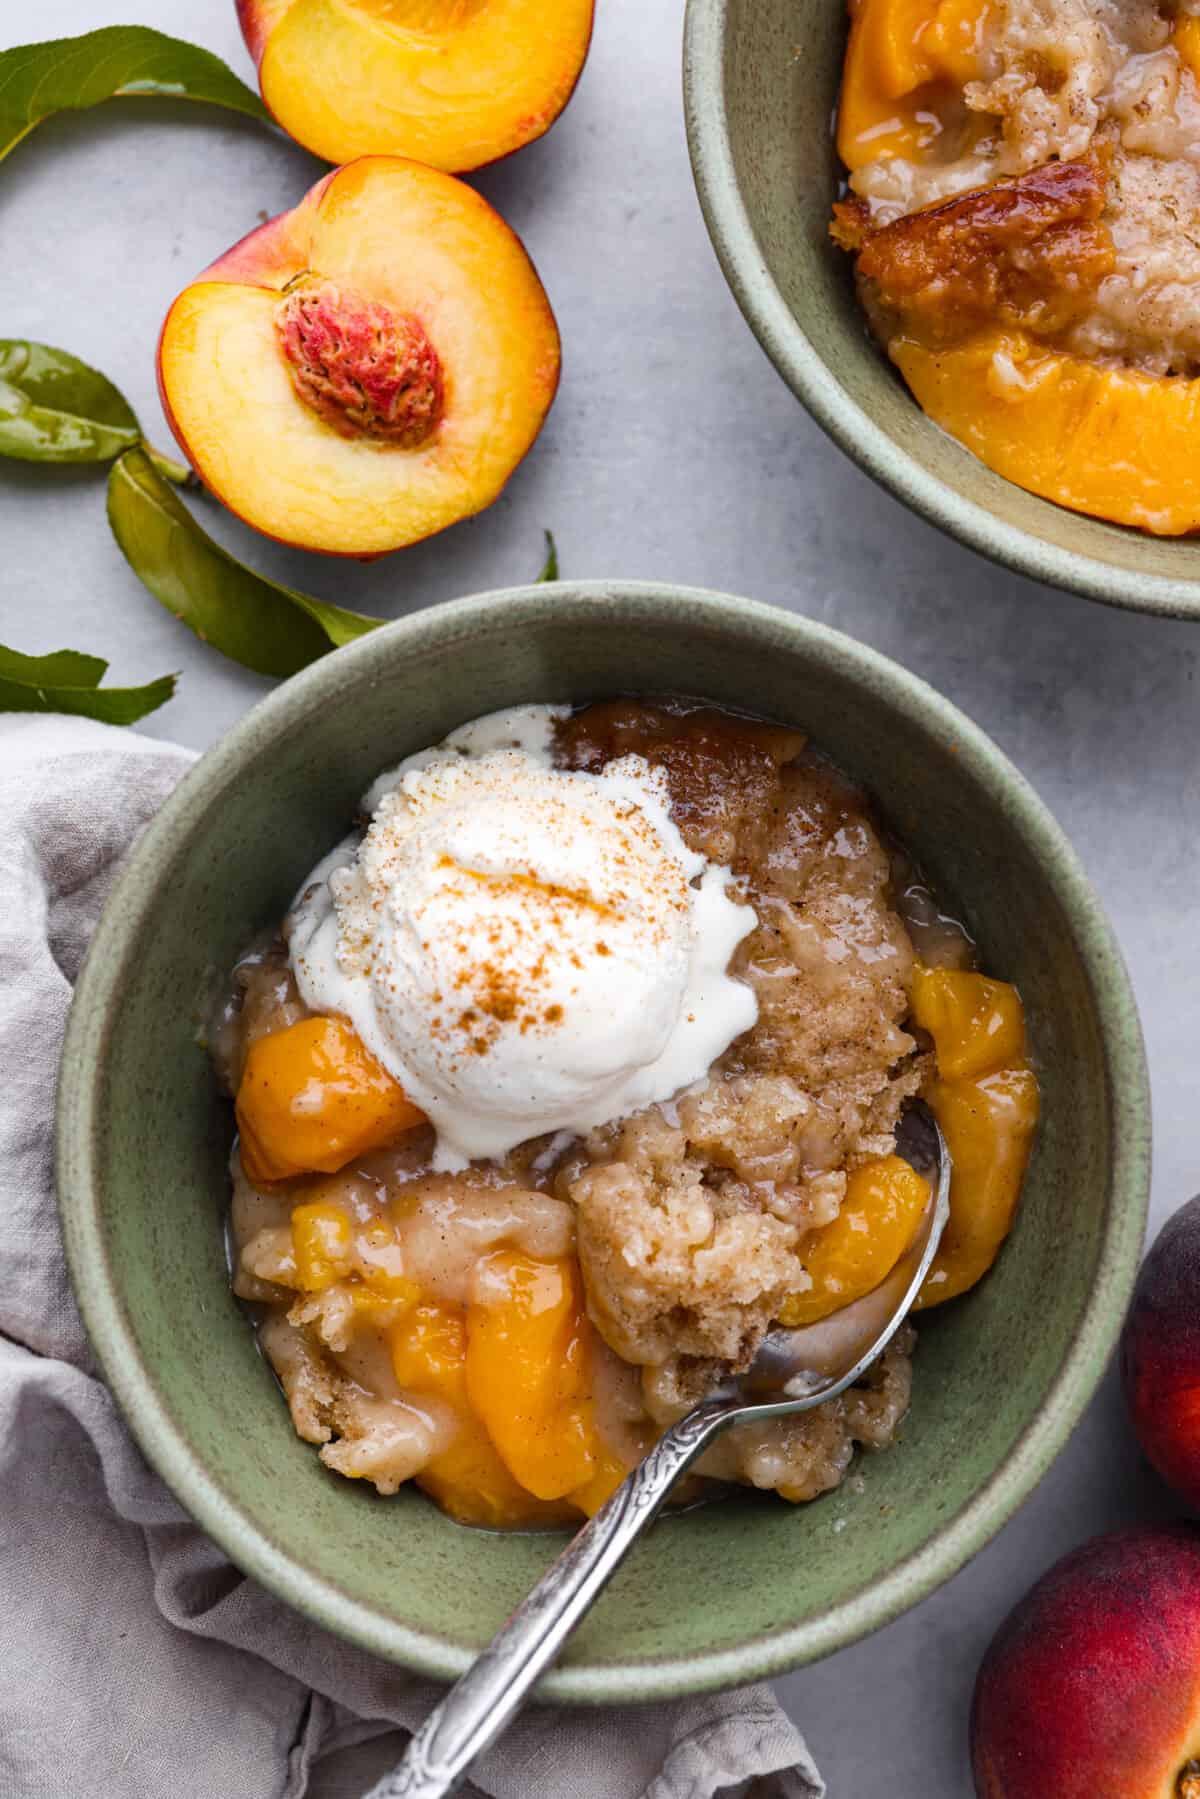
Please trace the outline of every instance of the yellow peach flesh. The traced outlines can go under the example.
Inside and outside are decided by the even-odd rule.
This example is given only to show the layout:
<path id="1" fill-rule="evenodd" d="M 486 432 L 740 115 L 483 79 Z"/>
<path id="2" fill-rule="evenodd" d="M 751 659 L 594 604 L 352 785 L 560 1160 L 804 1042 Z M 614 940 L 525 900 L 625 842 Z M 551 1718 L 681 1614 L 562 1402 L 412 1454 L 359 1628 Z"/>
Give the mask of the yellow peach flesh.
<path id="1" fill-rule="evenodd" d="M 994 332 L 947 349 L 930 348 L 908 339 L 895 340 L 889 351 L 923 410 L 995 472 L 1031 491 L 1068 508 L 1161 535 L 1179 535 L 1200 529 L 1200 478 L 1193 449 L 1200 438 L 1200 380 L 1152 377 L 1133 370 L 1108 369 L 1062 352 L 1041 347 L 1023 334 Z"/>
<path id="2" fill-rule="evenodd" d="M 391 1360 L 397 1383 L 407 1398 L 419 1404 L 422 1395 L 432 1395 L 452 1410 L 458 1426 L 452 1441 L 417 1476 L 418 1484 L 452 1517 L 464 1523 L 503 1529 L 566 1522 L 574 1515 L 570 1505 L 548 1504 L 537 1499 L 517 1482 L 501 1459 L 482 1421 L 473 1413 L 467 1392 L 467 1330 L 465 1314 L 459 1308 L 428 1300 L 415 1308 L 390 1333 Z"/>
<path id="3" fill-rule="evenodd" d="M 784 1301 L 778 1320 L 788 1329 L 813 1324 L 870 1292 L 884 1280 L 911 1243 L 929 1201 L 929 1183 L 897 1154 L 862 1164 L 850 1174 L 841 1208 L 835 1220 L 815 1231 L 800 1252 L 812 1286 Z"/>
<path id="4" fill-rule="evenodd" d="M 915 1309 L 941 1304 L 974 1286 L 993 1264 L 1016 1213 L 1040 1108 L 1039 1084 L 1026 1054 L 1024 1011 L 1017 988 L 972 971 L 928 968 L 918 962 L 913 976 L 912 1020 L 933 1039 L 938 1074 L 926 1096 L 945 1137 L 951 1158 L 950 1218 Z"/>
<path id="5" fill-rule="evenodd" d="M 597 1471 L 597 1442 L 588 1399 L 588 1334 L 580 1275 L 574 1259 L 544 1263 L 514 1251 L 497 1251 L 481 1266 L 478 1294 L 467 1315 L 466 1384 L 470 1402 L 511 1474 L 527 1490 L 543 1501 L 562 1500 L 590 1484 Z"/>
<path id="6" fill-rule="evenodd" d="M 409 1101 L 403 1090 L 373 1057 L 351 1027 L 339 1018 L 314 1016 L 257 1039 L 249 1050 L 236 1101 L 243 1167 L 250 1181 L 271 1183 L 314 1172 L 334 1173 L 358 1156 L 387 1145 L 424 1121 L 424 1114 Z"/>
<path id="7" fill-rule="evenodd" d="M 980 42 L 988 5 L 977 0 L 862 0 L 852 23 L 838 108 L 837 149 L 851 171 L 880 158 L 919 158 L 944 134 L 944 114 L 961 105 L 955 90 L 981 73 Z"/>
<path id="8" fill-rule="evenodd" d="M 311 1293 L 323 1291 L 346 1277 L 352 1265 L 352 1235 L 350 1219 L 340 1206 L 318 1202 L 299 1205 L 293 1209 L 291 1225 L 298 1282 L 302 1291 Z"/>
<path id="9" fill-rule="evenodd" d="M 314 550 L 361 556 L 381 554 L 423 537 L 490 505 L 534 440 L 555 392 L 559 362 L 558 334 L 544 291 L 519 241 L 478 194 L 455 179 L 398 158 L 367 158 L 335 174 L 314 205 L 305 201 L 287 226 L 268 227 L 232 251 L 228 280 L 220 262 L 178 298 L 167 317 L 159 350 L 163 393 L 176 435 L 204 482 L 247 522 L 269 535 Z M 299 397 L 276 336 L 281 291 L 308 270 L 417 320 L 436 351 L 445 377 L 444 414 L 425 444 L 408 449 L 340 435 Z"/>
<path id="10" fill-rule="evenodd" d="M 1172 42 L 1184 65 L 1196 80 L 1200 83 L 1200 18 L 1187 14 L 1177 14 L 1172 25 Z"/>
<path id="11" fill-rule="evenodd" d="M 594 0 L 290 0 L 244 0 L 241 22 L 251 48 L 260 47 L 260 83 L 266 104 L 286 130 L 313 152 L 337 163 L 372 153 L 400 153 L 447 171 L 464 172 L 500 157 L 544 133 L 570 98 L 588 51 Z"/>

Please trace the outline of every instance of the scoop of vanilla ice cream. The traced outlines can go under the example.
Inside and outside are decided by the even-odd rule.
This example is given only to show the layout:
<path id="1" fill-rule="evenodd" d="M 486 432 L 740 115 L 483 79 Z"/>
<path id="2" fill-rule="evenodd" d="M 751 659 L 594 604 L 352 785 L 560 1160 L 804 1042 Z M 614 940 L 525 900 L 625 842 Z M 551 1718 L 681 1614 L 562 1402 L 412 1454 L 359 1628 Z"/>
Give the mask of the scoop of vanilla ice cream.
<path id="1" fill-rule="evenodd" d="M 437 1165 L 452 1169 L 551 1131 L 580 1132 L 661 1100 L 702 1078 L 711 1063 L 757 1016 L 753 992 L 726 972 L 734 949 L 755 923 L 753 911 L 730 897 L 731 874 L 688 849 L 669 814 L 663 777 L 640 757 L 622 757 L 596 775 L 557 769 L 551 755 L 554 709 L 522 708 L 475 722 L 436 749 L 412 758 L 370 790 L 373 816 L 360 845 L 344 844 L 312 877 L 293 911 L 289 941 L 297 985 L 310 1008 L 341 1013 L 437 1128 Z"/>

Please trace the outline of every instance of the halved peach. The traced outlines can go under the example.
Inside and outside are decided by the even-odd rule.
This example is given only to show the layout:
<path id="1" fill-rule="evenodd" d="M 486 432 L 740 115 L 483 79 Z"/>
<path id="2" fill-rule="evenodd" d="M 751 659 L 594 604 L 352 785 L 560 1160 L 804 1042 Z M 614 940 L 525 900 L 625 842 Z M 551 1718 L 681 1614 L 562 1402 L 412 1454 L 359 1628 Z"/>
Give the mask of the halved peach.
<path id="1" fill-rule="evenodd" d="M 238 0 L 238 13 L 245 39 L 257 63 L 263 99 L 284 130 L 313 152 L 337 164 L 378 152 L 400 154 L 450 172 L 466 172 L 503 156 L 544 134 L 568 103 L 587 57 L 595 0 Z"/>
<path id="2" fill-rule="evenodd" d="M 294 209 L 251 234 L 184 290 L 169 310 L 158 349 L 162 400 L 177 439 L 203 482 L 248 524 L 285 543 L 333 554 L 373 557 L 423 538 L 491 505 L 532 444 L 555 395 L 560 365 L 559 336 L 546 294 L 519 240 L 481 196 L 449 175 L 400 158 L 370 156 L 324 177 Z"/>
<path id="3" fill-rule="evenodd" d="M 923 410 L 993 470 L 1026 489 L 1069 508 L 1163 536 L 1200 531 L 1200 479 L 1195 451 L 1200 443 L 1200 380 L 1180 376 L 1156 377 L 1133 370 L 1107 368 L 1039 344 L 1021 332 L 989 332 L 950 348 L 930 348 L 904 337 L 890 344 L 890 353 Z"/>

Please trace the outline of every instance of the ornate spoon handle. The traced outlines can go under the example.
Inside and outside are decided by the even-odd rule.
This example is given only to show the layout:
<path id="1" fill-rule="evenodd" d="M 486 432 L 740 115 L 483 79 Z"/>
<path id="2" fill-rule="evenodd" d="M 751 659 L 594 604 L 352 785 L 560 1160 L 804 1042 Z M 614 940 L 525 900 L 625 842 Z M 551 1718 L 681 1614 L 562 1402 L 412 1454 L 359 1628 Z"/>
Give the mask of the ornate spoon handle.
<path id="1" fill-rule="evenodd" d="M 454 1792 L 474 1761 L 500 1734 L 558 1654 L 581 1618 L 657 1513 L 673 1485 L 745 1400 L 727 1396 L 703 1401 L 669 1431 L 566 1548 L 480 1656 L 452 1688 L 412 1740 L 402 1764 L 373 1788 L 365 1799 L 442 1799 Z"/>

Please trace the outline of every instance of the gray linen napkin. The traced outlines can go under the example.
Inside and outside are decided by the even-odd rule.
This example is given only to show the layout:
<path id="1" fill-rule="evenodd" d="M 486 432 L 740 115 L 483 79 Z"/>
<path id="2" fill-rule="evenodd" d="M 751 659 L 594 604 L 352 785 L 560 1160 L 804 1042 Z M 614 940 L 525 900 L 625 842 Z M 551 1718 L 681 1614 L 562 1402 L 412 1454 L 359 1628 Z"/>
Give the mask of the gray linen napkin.
<path id="1" fill-rule="evenodd" d="M 93 927 L 124 854 L 192 760 L 186 751 L 75 717 L 0 718 L 0 1068 L 6 1089 L 0 1111 L 0 1634 L 0 1794 L 5 1799 L 60 1799 L 74 1793 L 117 1799 L 298 1799 L 325 1789 L 326 1759 L 383 1733 L 413 1727 L 436 1701 L 438 1689 L 321 1631 L 240 1574 L 187 1517 L 135 1449 L 96 1371 L 66 1278 L 54 1201 L 51 1134 L 55 1074 L 71 991 Z M 532 1708 L 476 1769 L 479 1799 L 820 1799 L 825 1790 L 803 1742 L 764 1687 L 623 1712 Z"/>

